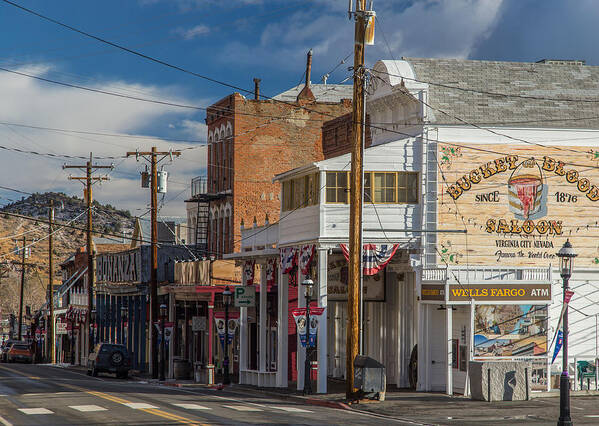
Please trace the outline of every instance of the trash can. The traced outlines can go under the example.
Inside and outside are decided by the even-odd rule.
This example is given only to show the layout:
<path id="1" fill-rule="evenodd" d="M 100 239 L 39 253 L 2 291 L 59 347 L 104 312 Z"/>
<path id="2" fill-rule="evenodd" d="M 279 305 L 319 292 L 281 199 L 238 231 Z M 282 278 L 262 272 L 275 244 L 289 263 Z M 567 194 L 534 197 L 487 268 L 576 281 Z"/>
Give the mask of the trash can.
<path id="1" fill-rule="evenodd" d="M 357 356 L 354 360 L 354 384 L 364 396 L 377 399 L 381 401 L 385 400 L 386 380 L 385 366 L 372 358 L 364 356 Z"/>
<path id="2" fill-rule="evenodd" d="M 173 373 L 174 379 L 188 379 L 190 375 L 190 366 L 189 362 L 185 359 L 179 358 L 174 358 L 173 363 Z"/>

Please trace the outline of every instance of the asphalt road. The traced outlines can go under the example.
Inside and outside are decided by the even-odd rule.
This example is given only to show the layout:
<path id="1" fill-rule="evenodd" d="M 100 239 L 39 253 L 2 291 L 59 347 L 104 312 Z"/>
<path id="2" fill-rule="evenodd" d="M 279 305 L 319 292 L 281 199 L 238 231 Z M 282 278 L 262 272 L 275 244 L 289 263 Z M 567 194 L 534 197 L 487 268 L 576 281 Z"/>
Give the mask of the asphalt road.
<path id="1" fill-rule="evenodd" d="M 303 404 L 293 401 L 249 393 L 243 394 L 225 390 L 210 390 L 206 388 L 177 388 L 129 380 L 121 380 L 110 376 L 90 377 L 78 371 L 44 365 L 0 364 L 0 425 L 115 425 L 226 424 L 343 424 L 360 425 L 389 424 L 389 420 L 345 410 Z"/>

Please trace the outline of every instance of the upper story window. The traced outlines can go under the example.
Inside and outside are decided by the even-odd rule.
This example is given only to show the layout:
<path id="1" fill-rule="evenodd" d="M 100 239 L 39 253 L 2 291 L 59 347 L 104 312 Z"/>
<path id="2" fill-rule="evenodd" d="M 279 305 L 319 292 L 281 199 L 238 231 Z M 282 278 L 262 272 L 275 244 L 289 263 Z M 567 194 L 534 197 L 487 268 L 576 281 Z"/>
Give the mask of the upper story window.
<path id="1" fill-rule="evenodd" d="M 282 202 L 283 211 L 288 211 L 318 204 L 319 200 L 319 194 L 320 190 L 319 183 L 319 175 L 316 173 L 308 175 L 282 182 L 283 204 Z"/>
<path id="2" fill-rule="evenodd" d="M 370 171 L 364 173 L 364 203 L 386 204 L 395 203 L 418 204 L 418 172 L 375 172 Z M 327 172 L 326 193 L 326 203 L 342 203 L 347 204 L 349 201 L 349 172 Z"/>
<path id="3" fill-rule="evenodd" d="M 348 203 L 349 194 L 348 196 L 349 189 L 349 175 L 347 171 L 343 171 L 339 172 L 326 172 L 326 203 Z"/>

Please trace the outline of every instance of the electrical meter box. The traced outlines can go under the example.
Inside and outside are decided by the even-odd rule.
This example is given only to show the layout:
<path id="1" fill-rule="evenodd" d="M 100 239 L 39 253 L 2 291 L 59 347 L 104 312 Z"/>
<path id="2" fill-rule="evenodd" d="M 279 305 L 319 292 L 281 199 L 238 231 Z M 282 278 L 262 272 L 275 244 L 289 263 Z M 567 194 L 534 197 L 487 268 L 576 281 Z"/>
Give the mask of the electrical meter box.
<path id="1" fill-rule="evenodd" d="M 166 193 L 167 191 L 167 182 L 168 172 L 164 171 L 158 171 L 157 174 L 157 192 L 160 193 Z"/>

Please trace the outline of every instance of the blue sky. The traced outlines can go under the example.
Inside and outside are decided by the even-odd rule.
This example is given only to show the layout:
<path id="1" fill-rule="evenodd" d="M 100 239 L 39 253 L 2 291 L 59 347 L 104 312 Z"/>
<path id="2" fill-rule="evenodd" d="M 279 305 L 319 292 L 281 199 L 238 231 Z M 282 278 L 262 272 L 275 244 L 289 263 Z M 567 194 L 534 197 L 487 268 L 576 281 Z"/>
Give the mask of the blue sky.
<path id="1" fill-rule="evenodd" d="M 346 16 L 347 0 L 128 0 L 78 1 L 16 0 L 19 4 L 66 23 L 160 59 L 249 90 L 253 88 L 252 77 L 262 78 L 262 92 L 271 96 L 301 82 L 307 49 L 314 48 L 313 82 L 317 82 L 353 50 L 353 26 Z M 595 0 L 504 1 L 500 0 L 431 0 L 391 1 L 379 0 L 374 3 L 379 17 L 376 44 L 367 51 L 368 63 L 393 56 L 450 57 L 495 60 L 535 61 L 544 57 L 585 59 L 588 64 L 599 65 L 599 55 L 593 45 L 599 8 Z M 0 2 L 0 61 L 1 67 L 47 78 L 125 94 L 205 107 L 230 93 L 232 89 L 172 70 L 84 37 Z M 52 85 L 1 71 L 0 92 L 4 101 L 0 106 L 0 122 L 194 141 L 205 140 L 204 112 L 113 98 Z M 163 214 L 183 215 L 190 177 L 202 174 L 206 150 L 193 143 L 68 134 L 0 125 L 1 145 L 57 154 L 119 156 L 127 150 L 146 149 L 155 144 L 162 149 L 197 146 L 166 167 L 172 174 Z M 3 185 L 31 192 L 53 190 L 81 195 L 80 185 L 68 181 L 60 160 L 3 152 L 0 163 L 4 171 Z M 98 199 L 139 213 L 145 211 L 148 195 L 139 185 L 136 173 L 144 167 L 143 163 L 117 160 L 118 167 L 112 174 L 112 180 L 94 193 Z M 338 83 L 347 77 L 349 61 L 330 75 L 329 82 Z M 0 205 L 15 197 L 14 193 L 0 191 Z"/>

